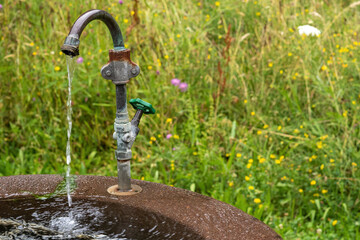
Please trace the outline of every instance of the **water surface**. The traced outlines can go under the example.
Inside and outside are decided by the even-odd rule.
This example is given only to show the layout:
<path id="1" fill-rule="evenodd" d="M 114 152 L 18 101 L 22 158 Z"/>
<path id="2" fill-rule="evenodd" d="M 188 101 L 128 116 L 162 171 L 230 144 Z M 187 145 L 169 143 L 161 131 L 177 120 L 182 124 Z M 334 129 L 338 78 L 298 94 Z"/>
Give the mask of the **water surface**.
<path id="1" fill-rule="evenodd" d="M 35 199 L 25 199 L 14 201 L 8 201 L 0 200 L 0 237 L 5 236 L 5 232 L 23 230 L 17 235 L 16 239 L 40 239 L 57 239 L 118 239 L 122 240 L 131 239 L 203 239 L 190 229 L 166 217 L 140 209 L 119 204 L 115 202 L 106 202 L 93 199 L 81 199 L 73 198 L 72 207 L 68 205 L 67 198 L 60 198 L 56 198 L 43 200 Z M 5 226 L 4 220 L 10 222 L 9 226 Z"/>

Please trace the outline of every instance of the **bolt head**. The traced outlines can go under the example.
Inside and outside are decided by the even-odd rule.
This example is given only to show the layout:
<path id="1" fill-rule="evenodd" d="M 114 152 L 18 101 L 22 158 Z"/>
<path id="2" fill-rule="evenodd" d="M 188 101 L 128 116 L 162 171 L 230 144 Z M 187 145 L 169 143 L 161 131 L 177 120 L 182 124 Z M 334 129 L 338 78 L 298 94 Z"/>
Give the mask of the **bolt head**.
<path id="1" fill-rule="evenodd" d="M 131 72 L 134 76 L 135 74 L 136 76 L 137 72 L 136 68 L 132 68 Z"/>
<path id="2" fill-rule="evenodd" d="M 106 76 L 111 76 L 111 74 L 112 74 L 110 70 L 108 70 L 105 72 Z"/>

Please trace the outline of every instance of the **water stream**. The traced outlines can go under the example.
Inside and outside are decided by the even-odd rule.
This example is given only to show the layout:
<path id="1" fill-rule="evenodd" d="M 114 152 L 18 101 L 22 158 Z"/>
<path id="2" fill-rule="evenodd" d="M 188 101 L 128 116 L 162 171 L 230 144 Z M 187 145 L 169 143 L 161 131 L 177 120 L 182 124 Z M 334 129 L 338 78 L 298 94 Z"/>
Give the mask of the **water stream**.
<path id="1" fill-rule="evenodd" d="M 67 62 L 68 80 L 68 90 L 67 111 L 67 120 L 68 124 L 67 135 L 66 158 L 67 167 L 66 176 L 66 186 L 68 202 L 69 207 L 72 203 L 72 199 L 70 193 L 71 193 L 70 180 L 71 182 L 70 176 L 71 166 L 70 168 L 71 158 L 71 153 L 70 142 L 72 126 L 72 111 L 71 90 L 71 86 L 73 78 L 75 67 L 75 60 L 76 59 L 71 56 L 67 56 L 66 58 Z"/>

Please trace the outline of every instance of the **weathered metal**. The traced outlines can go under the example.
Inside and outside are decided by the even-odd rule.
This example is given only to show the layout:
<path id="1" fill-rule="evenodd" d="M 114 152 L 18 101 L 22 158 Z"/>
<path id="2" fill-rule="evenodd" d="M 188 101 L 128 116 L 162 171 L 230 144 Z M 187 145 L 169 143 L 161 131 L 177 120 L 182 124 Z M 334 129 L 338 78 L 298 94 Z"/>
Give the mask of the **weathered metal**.
<path id="1" fill-rule="evenodd" d="M 101 72 L 104 79 L 112 80 L 115 85 L 127 84 L 131 78 L 136 77 L 140 72 L 140 67 L 130 60 L 130 50 L 126 49 L 119 51 L 113 50 L 109 50 L 109 57 L 110 59 L 108 63 L 102 67 Z"/>
<path id="2" fill-rule="evenodd" d="M 121 50 L 125 49 L 124 46 L 124 42 L 122 34 L 119 26 L 116 21 L 108 12 L 102 10 L 94 9 L 88 11 L 84 13 L 76 20 L 71 29 L 61 49 L 66 55 L 76 56 L 79 55 L 79 51 L 80 37 L 84 29 L 91 21 L 96 20 L 100 20 L 106 24 L 111 34 L 113 42 L 114 48 L 116 50 Z"/>
<path id="3" fill-rule="evenodd" d="M 140 131 L 138 127 L 142 113 L 138 112 L 135 115 L 133 121 L 129 122 L 127 107 L 126 89 L 126 85 L 131 78 L 135 77 L 140 73 L 140 69 L 138 65 L 131 61 L 130 56 L 130 50 L 124 48 L 124 43 L 120 28 L 114 18 L 108 13 L 102 10 L 91 10 L 81 15 L 75 22 L 70 31 L 61 49 L 67 55 L 74 56 L 79 55 L 80 36 L 87 24 L 96 19 L 103 21 L 109 29 L 113 40 L 114 49 L 109 50 L 109 62 L 102 67 L 101 72 L 102 77 L 112 81 L 116 87 L 116 114 L 113 137 L 117 142 L 117 148 L 115 151 L 115 159 L 117 160 L 118 176 L 118 188 L 120 192 L 125 192 L 132 191 L 131 181 L 130 162 L 132 155 L 131 149 L 136 137 Z M 142 102 L 147 109 L 145 114 L 155 112 L 150 103 Z"/>

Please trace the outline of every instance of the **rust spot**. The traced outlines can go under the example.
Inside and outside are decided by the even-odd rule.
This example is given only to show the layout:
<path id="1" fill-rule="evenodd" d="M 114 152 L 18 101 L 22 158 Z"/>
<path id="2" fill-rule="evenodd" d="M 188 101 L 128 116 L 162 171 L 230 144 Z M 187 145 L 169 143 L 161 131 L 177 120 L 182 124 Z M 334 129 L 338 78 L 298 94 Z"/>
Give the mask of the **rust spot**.
<path id="1" fill-rule="evenodd" d="M 112 61 L 124 61 L 128 62 L 133 66 L 138 66 L 133 62 L 131 61 L 130 56 L 130 51 L 131 50 L 127 49 L 121 51 L 117 51 L 112 49 L 110 50 L 109 51 L 109 64 Z"/>
<path id="2" fill-rule="evenodd" d="M 116 160 L 119 162 L 124 163 L 129 161 L 131 160 Z"/>

